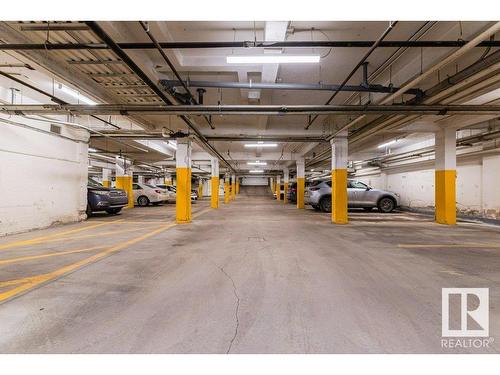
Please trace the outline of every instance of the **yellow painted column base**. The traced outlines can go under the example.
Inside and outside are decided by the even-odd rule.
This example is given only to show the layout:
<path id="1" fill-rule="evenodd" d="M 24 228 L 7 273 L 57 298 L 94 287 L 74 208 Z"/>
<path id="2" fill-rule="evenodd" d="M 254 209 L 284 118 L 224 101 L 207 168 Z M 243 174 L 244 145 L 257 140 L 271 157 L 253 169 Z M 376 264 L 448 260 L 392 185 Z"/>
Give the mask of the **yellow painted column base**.
<path id="1" fill-rule="evenodd" d="M 203 197 L 203 185 L 201 184 L 199 184 L 198 189 L 198 199 L 202 199 Z"/>
<path id="2" fill-rule="evenodd" d="M 287 195 L 288 189 L 288 183 L 284 183 L 284 193 L 283 202 L 285 205 L 288 201 Z"/>
<path id="3" fill-rule="evenodd" d="M 176 177 L 177 181 L 176 196 L 176 223 L 181 224 L 190 223 L 192 219 L 191 202 L 191 168 L 176 168 Z"/>
<path id="4" fill-rule="evenodd" d="M 212 177 L 211 180 L 211 208 L 218 208 L 219 206 L 219 177 Z"/>
<path id="5" fill-rule="evenodd" d="M 347 197 L 347 169 L 333 169 L 332 172 L 332 211 L 331 209 L 332 222 L 336 224 L 348 224 Z"/>
<path id="6" fill-rule="evenodd" d="M 236 184 L 236 194 L 239 194 L 240 189 L 240 185 L 238 181 Z"/>
<path id="7" fill-rule="evenodd" d="M 108 189 L 111 185 L 111 181 L 107 180 L 103 180 L 102 183 L 102 184 L 104 187 L 108 187 Z"/>
<path id="8" fill-rule="evenodd" d="M 280 185 L 277 184 L 276 187 L 276 192 L 277 198 L 276 196 L 277 201 L 280 201 L 281 200 L 280 193 Z"/>
<path id="9" fill-rule="evenodd" d="M 456 223 L 456 170 L 435 170 L 435 221 L 440 224 L 455 225 Z"/>
<path id="10" fill-rule="evenodd" d="M 115 184 L 117 189 L 122 189 L 126 191 L 128 198 L 128 202 L 127 207 L 129 208 L 133 208 L 134 206 L 134 199 L 132 186 L 133 180 L 132 176 L 116 176 Z"/>
<path id="11" fill-rule="evenodd" d="M 305 185 L 305 178 L 297 178 L 297 193 L 296 191 L 297 196 L 296 201 L 298 210 L 299 209 L 304 209 L 305 207 L 304 201 Z"/>
<path id="12" fill-rule="evenodd" d="M 234 183 L 232 183 L 231 188 L 231 195 L 232 199 L 235 199 L 236 197 L 236 184 Z"/>

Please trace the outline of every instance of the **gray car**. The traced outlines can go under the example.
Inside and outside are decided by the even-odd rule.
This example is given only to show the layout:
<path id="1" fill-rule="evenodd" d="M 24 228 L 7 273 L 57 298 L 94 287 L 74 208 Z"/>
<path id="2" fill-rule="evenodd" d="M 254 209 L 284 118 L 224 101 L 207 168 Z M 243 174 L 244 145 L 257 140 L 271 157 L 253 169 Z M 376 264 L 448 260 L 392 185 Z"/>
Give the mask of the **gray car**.
<path id="1" fill-rule="evenodd" d="M 348 203 L 348 208 L 362 208 L 369 211 L 376 207 L 382 212 L 388 213 L 394 210 L 399 204 L 399 199 L 398 194 L 373 188 L 359 181 L 349 179 L 347 183 Z M 326 212 L 331 212 L 332 203 L 331 196 L 331 178 L 314 181 L 305 192 L 305 203 L 310 205 L 314 208 Z"/>

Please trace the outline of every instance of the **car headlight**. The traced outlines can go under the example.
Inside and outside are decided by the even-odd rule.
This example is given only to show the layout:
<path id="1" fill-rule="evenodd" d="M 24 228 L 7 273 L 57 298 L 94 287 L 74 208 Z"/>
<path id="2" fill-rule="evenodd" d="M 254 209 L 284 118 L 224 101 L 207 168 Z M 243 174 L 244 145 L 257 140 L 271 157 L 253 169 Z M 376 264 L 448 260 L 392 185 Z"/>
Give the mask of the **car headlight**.
<path id="1" fill-rule="evenodd" d="M 99 195 L 105 196 L 109 195 L 109 191 L 101 190 L 96 190 L 92 192 Z"/>

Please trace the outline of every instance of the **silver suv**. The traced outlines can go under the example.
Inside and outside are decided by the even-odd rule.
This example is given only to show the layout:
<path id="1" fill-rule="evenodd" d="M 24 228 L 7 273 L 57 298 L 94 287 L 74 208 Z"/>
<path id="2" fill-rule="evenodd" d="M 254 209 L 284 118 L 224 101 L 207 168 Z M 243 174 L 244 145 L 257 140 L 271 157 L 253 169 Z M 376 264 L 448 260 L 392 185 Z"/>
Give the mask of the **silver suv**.
<path id="1" fill-rule="evenodd" d="M 374 189 L 367 185 L 359 181 L 349 179 L 347 183 L 348 203 L 348 207 L 353 208 L 363 208 L 368 211 L 372 210 L 376 206 L 380 212 L 388 213 L 394 210 L 399 204 L 399 199 L 398 194 L 382 190 Z M 331 198 L 331 178 L 314 181 L 305 192 L 305 203 L 310 205 L 314 208 L 326 212 L 331 212 L 332 201 Z"/>

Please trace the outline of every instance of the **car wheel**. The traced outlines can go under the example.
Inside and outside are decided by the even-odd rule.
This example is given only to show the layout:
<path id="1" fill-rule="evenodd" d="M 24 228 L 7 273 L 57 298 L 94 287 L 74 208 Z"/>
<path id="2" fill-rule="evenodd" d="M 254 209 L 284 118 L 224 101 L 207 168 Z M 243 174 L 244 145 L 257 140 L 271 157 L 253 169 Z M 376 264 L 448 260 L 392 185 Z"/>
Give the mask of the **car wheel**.
<path id="1" fill-rule="evenodd" d="M 150 203 L 149 199 L 145 196 L 140 196 L 137 200 L 139 206 L 145 207 L 143 206 L 148 206 L 149 202 Z"/>
<path id="2" fill-rule="evenodd" d="M 395 203 L 393 199 L 388 197 L 383 197 L 385 198 L 380 199 L 377 206 L 378 206 L 378 210 L 384 213 L 389 213 L 393 211 L 395 207 Z"/>
<path id="3" fill-rule="evenodd" d="M 320 208 L 322 212 L 331 212 L 332 204 L 330 195 L 325 197 L 323 197 L 320 201 Z"/>
<path id="4" fill-rule="evenodd" d="M 106 212 L 109 214 L 118 214 L 121 210 L 121 208 L 109 208 L 111 209 L 107 209 Z"/>
<path id="5" fill-rule="evenodd" d="M 363 209 L 368 212 L 372 211 L 373 207 L 364 207 Z"/>
<path id="6" fill-rule="evenodd" d="M 91 205 L 87 205 L 86 212 L 87 218 L 91 217 L 92 215 L 92 210 L 90 206 Z"/>

